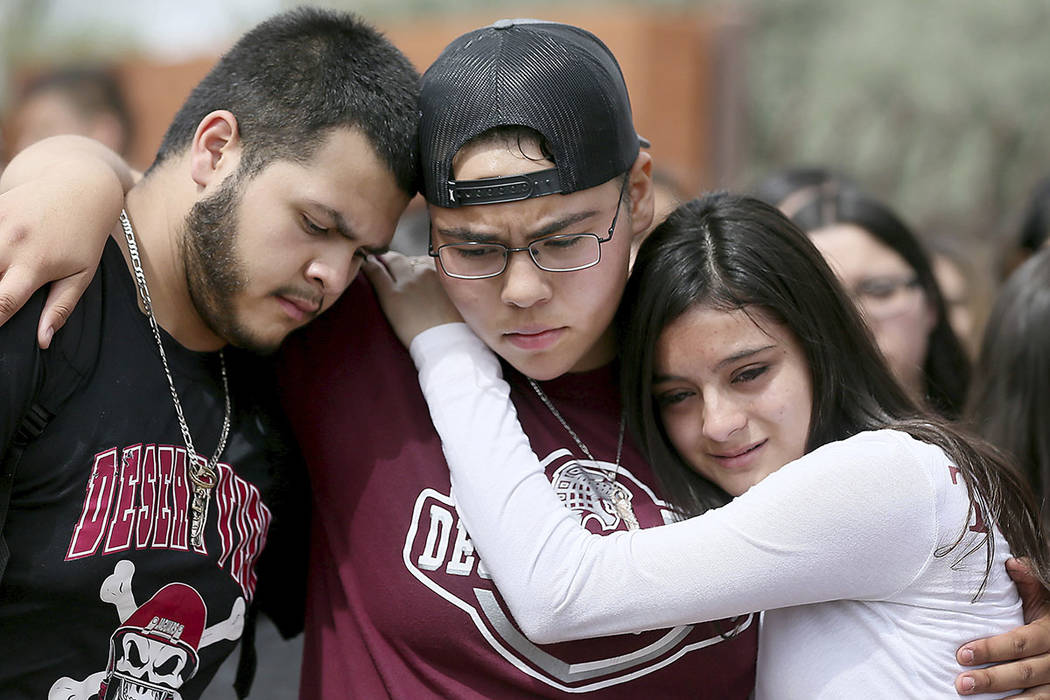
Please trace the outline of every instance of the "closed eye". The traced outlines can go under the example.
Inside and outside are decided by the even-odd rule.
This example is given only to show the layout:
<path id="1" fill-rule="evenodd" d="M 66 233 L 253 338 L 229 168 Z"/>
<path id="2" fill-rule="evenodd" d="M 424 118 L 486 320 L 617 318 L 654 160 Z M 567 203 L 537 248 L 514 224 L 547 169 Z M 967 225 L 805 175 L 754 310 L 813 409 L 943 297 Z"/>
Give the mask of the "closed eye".
<path id="1" fill-rule="evenodd" d="M 455 252 L 457 256 L 464 258 L 477 258 L 502 254 L 504 249 L 500 246 L 483 244 L 475 245 L 461 244 L 463 245 L 451 245 L 444 247 Z"/>
<path id="2" fill-rule="evenodd" d="M 541 245 L 545 248 L 554 249 L 562 249 L 569 248 L 578 244 L 586 237 L 592 234 L 568 234 L 566 235 L 559 235 L 541 239 L 533 243 L 533 245 Z"/>
<path id="3" fill-rule="evenodd" d="M 744 383 L 756 380 L 769 369 L 769 365 L 761 365 L 759 366 L 747 368 L 734 375 L 731 381 L 734 383 Z"/>
<path id="4" fill-rule="evenodd" d="M 323 235 L 328 233 L 329 229 L 317 224 L 304 213 L 300 217 L 303 228 L 308 233 L 315 235 Z"/>
<path id="5" fill-rule="evenodd" d="M 654 397 L 657 404 L 661 408 L 681 403 L 695 394 L 695 392 L 689 390 L 679 389 L 668 391 L 658 394 Z"/>

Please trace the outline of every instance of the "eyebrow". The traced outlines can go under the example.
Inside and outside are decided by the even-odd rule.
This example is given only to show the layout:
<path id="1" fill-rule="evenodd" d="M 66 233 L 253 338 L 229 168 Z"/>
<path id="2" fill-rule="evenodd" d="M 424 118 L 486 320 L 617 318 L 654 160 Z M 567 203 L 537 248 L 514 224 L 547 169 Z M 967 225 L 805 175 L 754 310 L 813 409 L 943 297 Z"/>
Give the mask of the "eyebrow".
<path id="1" fill-rule="evenodd" d="M 583 220 L 596 216 L 599 212 L 595 210 L 589 210 L 567 216 L 552 222 L 528 234 L 525 240 L 530 241 L 560 232 L 569 227 Z M 501 243 L 499 236 L 494 234 L 483 234 L 466 227 L 449 227 L 447 228 L 438 228 L 436 232 L 444 237 L 467 242 L 490 243 Z"/>
<path id="2" fill-rule="evenodd" d="M 355 233 L 343 215 L 337 210 L 322 203 L 315 201 L 310 201 L 309 204 L 325 213 L 333 221 L 334 227 L 339 234 L 352 241 L 356 242 L 360 240 L 359 236 Z M 375 247 L 362 245 L 360 248 L 373 255 L 381 255 L 389 250 L 389 246 Z"/>
<path id="3" fill-rule="evenodd" d="M 717 371 L 722 369 L 728 365 L 751 357 L 765 351 L 776 347 L 775 343 L 761 347 L 746 349 L 724 358 L 714 366 L 714 370 Z M 683 380 L 685 378 L 676 375 L 654 374 L 652 380 L 653 383 L 662 383 L 662 382 Z"/>

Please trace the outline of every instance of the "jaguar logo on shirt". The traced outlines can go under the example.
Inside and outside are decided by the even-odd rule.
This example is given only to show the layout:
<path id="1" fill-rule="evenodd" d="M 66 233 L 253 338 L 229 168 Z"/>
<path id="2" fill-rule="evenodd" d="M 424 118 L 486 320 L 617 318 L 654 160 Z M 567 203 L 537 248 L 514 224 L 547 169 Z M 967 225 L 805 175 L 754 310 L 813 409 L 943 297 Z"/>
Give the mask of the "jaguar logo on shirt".
<path id="1" fill-rule="evenodd" d="M 518 670 L 557 689 L 574 692 L 588 692 L 623 683 L 665 667 L 690 652 L 731 638 L 752 625 L 751 614 L 729 622 L 690 626 L 576 642 L 536 646 L 522 634 L 499 595 L 458 516 L 452 496 L 428 488 L 417 496 L 403 551 L 403 561 L 410 572 L 431 591 L 467 614 L 488 644 Z M 673 520 L 671 509 L 622 465 L 616 473 L 614 464 L 575 459 L 568 451 L 560 448 L 547 457 L 542 463 L 563 503 L 579 516 L 581 523 L 591 531 L 600 533 L 627 528 L 615 510 L 606 506 L 596 492 L 601 486 L 597 480 L 615 475 L 616 493 L 628 499 L 643 524 L 650 526 Z"/>

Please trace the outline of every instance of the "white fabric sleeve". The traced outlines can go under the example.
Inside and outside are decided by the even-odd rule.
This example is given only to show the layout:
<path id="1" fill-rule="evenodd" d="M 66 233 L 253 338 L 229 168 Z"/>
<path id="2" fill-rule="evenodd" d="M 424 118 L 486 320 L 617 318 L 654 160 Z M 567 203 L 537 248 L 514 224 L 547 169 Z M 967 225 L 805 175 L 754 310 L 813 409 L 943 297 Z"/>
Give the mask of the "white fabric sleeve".
<path id="1" fill-rule="evenodd" d="M 420 373 L 420 382 L 452 474 L 453 496 L 470 537 L 520 627 L 533 642 L 544 643 L 676 626 L 769 609 L 831 600 L 887 598 L 908 585 L 927 565 L 936 546 L 936 502 L 932 480 L 900 434 L 884 431 L 824 446 L 775 473 L 726 506 L 672 525 L 602 536 L 589 533 L 555 495 L 519 424 L 496 358 L 464 324 L 448 324 L 418 335 L 410 349 Z"/>

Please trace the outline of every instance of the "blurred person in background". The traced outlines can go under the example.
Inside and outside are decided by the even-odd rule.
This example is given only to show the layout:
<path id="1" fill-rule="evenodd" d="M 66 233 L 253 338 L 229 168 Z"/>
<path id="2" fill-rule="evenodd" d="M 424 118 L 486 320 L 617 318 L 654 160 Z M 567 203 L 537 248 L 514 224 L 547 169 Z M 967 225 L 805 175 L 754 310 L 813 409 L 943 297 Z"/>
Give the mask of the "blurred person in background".
<path id="1" fill-rule="evenodd" d="M 67 66 L 45 72 L 31 79 L 21 90 L 9 118 L 9 156 L 13 156 L 27 146 L 49 136 L 64 134 L 78 134 L 99 141 L 118 154 L 126 156 L 132 142 L 134 125 L 127 101 L 116 74 L 108 68 Z"/>
<path id="2" fill-rule="evenodd" d="M 967 409 L 967 416 L 979 434 L 1014 457 L 1030 480 L 1036 493 L 1042 498 L 1044 521 L 1050 513 L 1046 497 L 1050 479 L 1050 249 L 1042 249 L 1014 271 L 1001 290 L 991 312 L 975 367 Z"/>
<path id="3" fill-rule="evenodd" d="M 1042 248 L 1046 247 L 1050 232 L 1050 174 L 1039 181 L 1030 193 L 1019 229 L 1012 246 L 1003 253 L 1001 265 L 1001 279 L 1006 280 L 1016 268 Z"/>
<path id="4" fill-rule="evenodd" d="M 842 190 L 859 187 L 855 181 L 848 177 L 823 166 L 789 166 L 770 172 L 756 186 L 754 196 L 777 208 L 789 218 L 821 188 L 831 186 Z"/>
<path id="5" fill-rule="evenodd" d="M 945 303 L 950 325 L 970 357 L 975 358 L 979 341 L 978 326 L 983 315 L 982 310 L 987 311 L 985 288 L 978 278 L 978 272 L 954 242 L 941 238 L 933 240 L 930 244 L 930 252 L 933 271 Z"/>
<path id="6" fill-rule="evenodd" d="M 758 183 L 754 193 L 756 197 L 775 206 L 790 218 L 820 191 L 862 191 L 860 185 L 852 178 L 824 166 L 799 166 L 784 168 L 771 172 Z M 976 316 L 972 271 L 960 254 L 946 244 L 939 244 L 931 253 L 931 263 L 946 306 L 950 325 L 969 354 L 974 355 Z"/>
<path id="7" fill-rule="evenodd" d="M 858 305 L 894 375 L 911 396 L 945 417 L 957 418 L 962 410 L 970 377 L 970 362 L 948 319 L 947 309 L 929 257 L 918 238 L 888 206 L 852 187 L 841 188 L 831 185 L 814 189 L 790 218 L 807 234 L 829 262 L 847 291 Z"/>

